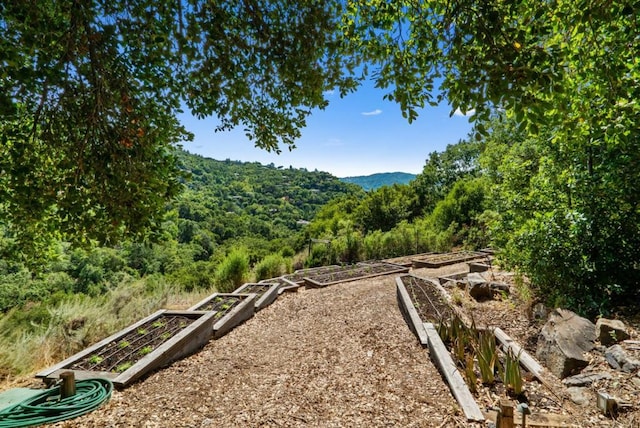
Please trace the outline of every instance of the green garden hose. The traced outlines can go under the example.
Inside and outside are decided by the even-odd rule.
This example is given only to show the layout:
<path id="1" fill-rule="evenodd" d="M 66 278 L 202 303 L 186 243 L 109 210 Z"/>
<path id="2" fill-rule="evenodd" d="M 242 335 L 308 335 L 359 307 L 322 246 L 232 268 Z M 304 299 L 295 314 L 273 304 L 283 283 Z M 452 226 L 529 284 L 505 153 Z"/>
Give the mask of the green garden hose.
<path id="1" fill-rule="evenodd" d="M 76 385 L 76 394 L 61 400 L 59 387 L 49 389 L 20 403 L 14 405 L 0 411 L 0 428 L 27 427 L 37 425 L 48 424 L 78 417 L 95 409 L 110 398 L 113 388 L 111 381 L 97 378 L 78 381 Z"/>

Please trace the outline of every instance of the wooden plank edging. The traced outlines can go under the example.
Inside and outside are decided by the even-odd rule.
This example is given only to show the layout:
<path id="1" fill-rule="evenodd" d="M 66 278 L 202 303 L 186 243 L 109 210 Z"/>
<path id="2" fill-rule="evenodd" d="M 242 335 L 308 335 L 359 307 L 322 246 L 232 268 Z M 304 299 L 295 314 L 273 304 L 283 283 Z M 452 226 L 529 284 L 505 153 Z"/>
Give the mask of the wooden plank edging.
<path id="1" fill-rule="evenodd" d="M 499 327 L 495 327 L 493 330 L 494 335 L 503 347 L 505 351 L 510 350 L 514 356 L 518 356 L 520 363 L 525 369 L 533 374 L 539 380 L 544 382 L 543 373 L 544 369 L 542 365 L 535 360 L 528 352 L 521 347 Z"/>
<path id="2" fill-rule="evenodd" d="M 428 338 L 422 321 L 410 297 L 401 278 L 408 275 L 403 275 L 396 277 L 397 299 L 401 312 L 410 329 L 416 336 L 421 344 L 421 345 L 426 346 L 428 345 Z"/>
<path id="3" fill-rule="evenodd" d="M 445 378 L 453 395 L 458 402 L 468 420 L 481 422 L 485 420 L 484 416 L 477 403 L 473 397 L 449 353 L 432 323 L 424 323 L 423 327 L 428 337 L 428 344 L 431 358 Z"/>

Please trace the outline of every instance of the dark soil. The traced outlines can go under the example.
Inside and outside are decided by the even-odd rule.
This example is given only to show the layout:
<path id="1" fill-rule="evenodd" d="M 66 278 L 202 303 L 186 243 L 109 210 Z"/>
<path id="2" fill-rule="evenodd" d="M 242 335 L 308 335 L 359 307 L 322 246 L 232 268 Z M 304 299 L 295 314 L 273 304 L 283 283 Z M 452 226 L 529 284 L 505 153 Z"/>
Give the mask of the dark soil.
<path id="1" fill-rule="evenodd" d="M 260 283 L 258 284 L 246 284 L 242 290 L 242 293 L 252 293 L 257 295 L 257 299 L 258 299 L 271 288 L 274 284 L 272 283 Z"/>
<path id="2" fill-rule="evenodd" d="M 196 318 L 187 317 L 179 315 L 161 315 L 161 316 L 144 324 L 115 341 L 111 342 L 69 368 L 77 370 L 117 372 L 123 372 L 138 361 L 174 336 L 196 320 Z"/>
<path id="3" fill-rule="evenodd" d="M 318 283 L 327 285 L 338 282 L 348 281 L 380 275 L 398 272 L 402 271 L 403 268 L 406 273 L 406 269 L 394 264 L 378 262 L 380 263 L 367 263 L 345 266 L 338 270 L 329 273 L 308 275 L 307 277 Z"/>
<path id="4" fill-rule="evenodd" d="M 487 254 L 486 253 L 467 251 L 456 252 L 430 255 L 414 260 L 425 267 L 435 268 L 477 259 L 486 258 Z"/>
<path id="5" fill-rule="evenodd" d="M 431 283 L 423 279 L 411 276 L 405 276 L 401 278 L 414 305 L 419 315 L 423 322 L 439 323 L 440 321 L 449 317 L 451 313 L 451 309 L 446 300 L 439 290 Z"/>
<path id="6" fill-rule="evenodd" d="M 240 296 L 220 295 L 214 297 L 205 303 L 196 308 L 195 310 L 200 311 L 214 311 L 218 312 L 213 316 L 216 320 L 221 318 L 244 300 L 247 296 Z"/>
<path id="7" fill-rule="evenodd" d="M 319 275 L 338 271 L 344 268 L 343 266 L 332 265 L 330 266 L 324 266 L 320 267 L 303 269 L 299 270 L 294 273 L 286 275 L 282 277 L 292 282 L 302 284 L 304 281 L 304 277 L 308 277 L 312 275 Z"/>

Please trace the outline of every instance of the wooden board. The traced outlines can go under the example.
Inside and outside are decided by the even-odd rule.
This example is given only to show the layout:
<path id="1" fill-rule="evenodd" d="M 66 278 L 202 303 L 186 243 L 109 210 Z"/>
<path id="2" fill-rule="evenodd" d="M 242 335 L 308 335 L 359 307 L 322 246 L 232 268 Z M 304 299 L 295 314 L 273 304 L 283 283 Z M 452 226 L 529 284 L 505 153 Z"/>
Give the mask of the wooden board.
<path id="1" fill-rule="evenodd" d="M 424 329 L 424 324 L 417 311 L 402 280 L 402 276 L 396 277 L 397 299 L 399 307 L 410 329 L 417 337 L 422 346 L 428 346 L 428 338 L 425 330 Z"/>
<path id="2" fill-rule="evenodd" d="M 446 380 L 453 395 L 458 402 L 468 420 L 481 422 L 485 420 L 484 416 L 468 387 L 457 368 L 451 356 L 441 339 L 434 325 L 430 323 L 424 323 L 423 326 L 428 338 L 428 345 L 432 359 Z"/>

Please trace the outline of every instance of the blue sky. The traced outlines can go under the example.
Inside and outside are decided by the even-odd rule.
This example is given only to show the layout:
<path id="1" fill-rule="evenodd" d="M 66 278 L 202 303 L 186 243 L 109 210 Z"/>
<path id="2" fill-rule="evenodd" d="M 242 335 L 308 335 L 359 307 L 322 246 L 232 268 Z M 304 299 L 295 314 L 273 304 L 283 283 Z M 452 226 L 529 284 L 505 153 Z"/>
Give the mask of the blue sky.
<path id="1" fill-rule="evenodd" d="M 397 104 L 383 100 L 384 92 L 373 87 L 373 83 L 367 82 L 357 91 L 341 99 L 338 93 L 328 93 L 329 106 L 324 110 L 314 111 L 307 121 L 307 127 L 301 130 L 302 136 L 296 144 L 297 148 L 291 152 L 284 147 L 280 155 L 256 148 L 244 135 L 241 129 L 228 132 L 213 133 L 216 122 L 215 118 L 199 120 L 185 113 L 180 118 L 184 126 L 195 135 L 194 141 L 183 144 L 184 150 L 219 160 L 227 159 L 275 164 L 287 167 L 314 169 L 329 172 L 338 177 L 365 175 L 382 172 L 400 172 L 420 173 L 430 152 L 444 150 L 446 146 L 466 137 L 471 128 L 468 118 L 459 113 L 449 118 L 450 107 L 445 104 L 435 107 L 428 107 L 420 111 L 418 119 L 410 125 L 402 116 Z"/>

